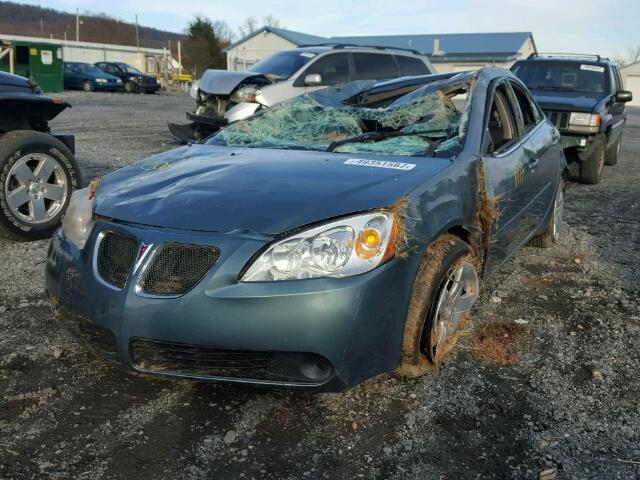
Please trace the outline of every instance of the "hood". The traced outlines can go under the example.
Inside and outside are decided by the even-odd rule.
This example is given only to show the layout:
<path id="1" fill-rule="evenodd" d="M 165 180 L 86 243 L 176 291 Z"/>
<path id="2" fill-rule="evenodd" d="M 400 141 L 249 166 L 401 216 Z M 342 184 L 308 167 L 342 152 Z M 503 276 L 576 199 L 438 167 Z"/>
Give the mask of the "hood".
<path id="1" fill-rule="evenodd" d="M 152 157 L 119 170 L 104 177 L 97 192 L 94 210 L 99 215 L 127 222 L 170 228 L 216 232 L 247 230 L 264 234 L 277 234 L 300 226 L 347 214 L 391 205 L 429 178 L 451 164 L 450 159 L 436 158 L 394 157 L 375 155 L 358 155 L 290 150 L 260 149 L 198 145 L 191 145 Z"/>
<path id="2" fill-rule="evenodd" d="M 34 84 L 32 81 L 24 77 L 4 72 L 0 72 L 0 85 L 12 86 L 26 88 L 31 88 Z"/>
<path id="3" fill-rule="evenodd" d="M 234 71 L 209 69 L 205 71 L 198 83 L 198 88 L 208 94 L 213 95 L 230 95 L 238 85 L 246 80 L 259 82 L 261 85 L 273 83 L 262 74 L 258 74 L 254 72 L 242 72 Z"/>
<path id="4" fill-rule="evenodd" d="M 585 112 L 592 112 L 600 101 L 604 98 L 604 94 L 598 93 L 570 92 L 551 92 L 547 90 L 534 90 L 531 91 L 537 101 L 544 110 L 561 110 Z"/>

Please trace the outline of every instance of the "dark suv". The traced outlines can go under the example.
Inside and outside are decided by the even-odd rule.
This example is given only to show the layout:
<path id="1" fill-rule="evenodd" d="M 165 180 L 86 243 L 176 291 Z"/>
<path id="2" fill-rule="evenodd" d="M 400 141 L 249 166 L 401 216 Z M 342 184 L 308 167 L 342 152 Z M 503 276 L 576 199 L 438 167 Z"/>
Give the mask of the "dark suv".
<path id="1" fill-rule="evenodd" d="M 604 166 L 617 164 L 623 129 L 626 121 L 625 104 L 633 98 L 631 92 L 623 90 L 620 74 L 617 67 L 608 60 L 599 56 L 557 55 L 541 55 L 535 54 L 527 59 L 516 62 L 511 69 L 528 87 L 551 121 L 561 133 L 563 146 L 567 160 L 579 162 L 579 178 L 582 183 L 591 184 L 600 183 Z"/>
<path id="2" fill-rule="evenodd" d="M 124 85 L 124 90 L 129 93 L 139 92 L 150 93 L 154 93 L 161 87 L 160 82 L 156 77 L 142 72 L 135 67 L 121 62 L 99 62 L 94 65 L 106 73 L 120 78 Z"/>

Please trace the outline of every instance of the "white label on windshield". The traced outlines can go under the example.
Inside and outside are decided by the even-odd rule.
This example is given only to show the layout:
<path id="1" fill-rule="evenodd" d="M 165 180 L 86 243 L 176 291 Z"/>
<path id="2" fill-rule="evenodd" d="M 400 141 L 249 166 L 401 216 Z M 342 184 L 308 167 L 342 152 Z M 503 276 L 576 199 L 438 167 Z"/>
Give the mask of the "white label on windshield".
<path id="1" fill-rule="evenodd" d="M 411 170 L 415 168 L 416 164 L 375 160 L 350 158 L 343 163 L 350 165 L 355 165 L 372 167 L 381 168 L 401 170 Z"/>
<path id="2" fill-rule="evenodd" d="M 580 66 L 581 70 L 597 72 L 602 73 L 605 71 L 604 67 L 592 65 L 586 65 L 584 64 Z"/>
<path id="3" fill-rule="evenodd" d="M 299 54 L 301 55 L 300 56 L 306 57 L 308 58 L 312 58 L 316 56 L 316 54 L 308 52 L 303 52 Z"/>

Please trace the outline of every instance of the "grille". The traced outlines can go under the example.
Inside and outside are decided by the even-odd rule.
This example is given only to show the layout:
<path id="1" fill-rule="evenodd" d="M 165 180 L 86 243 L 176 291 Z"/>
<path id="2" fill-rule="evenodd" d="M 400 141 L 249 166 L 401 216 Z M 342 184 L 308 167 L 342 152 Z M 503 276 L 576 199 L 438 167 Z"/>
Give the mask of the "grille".
<path id="1" fill-rule="evenodd" d="M 95 324 L 91 322 L 82 316 L 74 313 L 63 307 L 58 304 L 54 304 L 54 311 L 59 321 L 72 335 L 78 342 L 100 357 L 110 362 L 120 363 L 115 335 L 110 330 Z"/>
<path id="2" fill-rule="evenodd" d="M 568 127 L 569 117 L 569 112 L 550 111 L 546 111 L 545 113 L 549 120 L 559 129 L 565 129 Z"/>
<path id="3" fill-rule="evenodd" d="M 185 294 L 197 284 L 215 264 L 219 257 L 219 252 L 215 247 L 170 243 L 161 246 L 152 258 L 151 263 L 144 271 L 140 284 L 141 292 L 152 295 L 168 295 L 172 296 Z"/>
<path id="4" fill-rule="evenodd" d="M 137 252 L 137 242 L 133 237 L 115 232 L 106 232 L 99 245 L 96 264 L 98 274 L 106 282 L 120 289 L 125 286 L 129 272 Z"/>
<path id="5" fill-rule="evenodd" d="M 136 338 L 130 342 L 130 351 L 132 360 L 137 368 L 145 371 L 169 373 L 205 377 L 212 377 L 260 381 L 283 382 L 305 384 L 316 384 L 328 380 L 332 373 L 332 367 L 329 361 L 320 355 L 308 353 L 255 351 L 226 349 Z"/>

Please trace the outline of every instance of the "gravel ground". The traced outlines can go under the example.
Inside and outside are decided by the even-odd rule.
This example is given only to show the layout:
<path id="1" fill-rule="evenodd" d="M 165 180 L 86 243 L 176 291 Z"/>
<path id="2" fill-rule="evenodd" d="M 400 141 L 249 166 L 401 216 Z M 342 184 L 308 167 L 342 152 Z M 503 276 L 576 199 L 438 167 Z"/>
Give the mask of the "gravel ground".
<path id="1" fill-rule="evenodd" d="M 491 281 L 474 310 L 474 327 L 439 370 L 421 379 L 409 382 L 386 374 L 341 394 L 304 394 L 287 391 L 159 380 L 129 375 L 94 358 L 73 342 L 56 324 L 43 298 L 43 274 L 47 242 L 11 243 L 0 239 L 0 445 L 0 478 L 158 479 L 163 478 L 394 479 L 493 478 L 640 479 L 640 352 L 636 344 L 640 329 L 640 193 L 640 109 L 630 113 L 619 166 L 607 168 L 600 186 L 569 185 L 566 197 L 566 224 L 561 244 L 550 250 L 527 248 L 518 253 Z M 187 97 L 67 93 L 74 107 L 53 123 L 55 128 L 76 133 L 78 154 L 86 180 L 170 147 L 165 120 L 180 117 L 192 104 Z M 516 348 L 517 360 L 503 367 L 487 361 L 477 347 L 479 327 L 491 323 L 518 327 L 519 333 L 503 340 Z"/>

